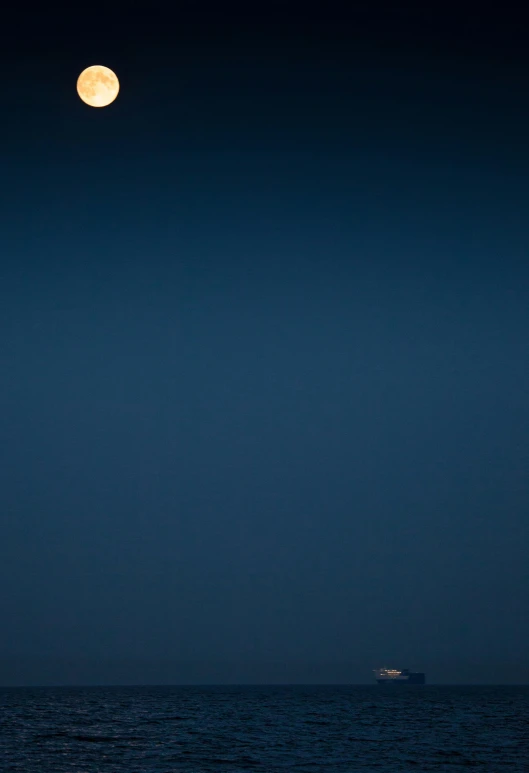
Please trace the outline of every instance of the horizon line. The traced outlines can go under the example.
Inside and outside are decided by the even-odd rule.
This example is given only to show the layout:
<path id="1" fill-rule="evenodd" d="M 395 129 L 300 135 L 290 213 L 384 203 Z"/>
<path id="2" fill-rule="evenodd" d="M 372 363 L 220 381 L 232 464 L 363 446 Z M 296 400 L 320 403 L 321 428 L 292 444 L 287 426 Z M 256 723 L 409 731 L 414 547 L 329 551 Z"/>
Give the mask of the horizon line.
<path id="1" fill-rule="evenodd" d="M 0 689 L 33 689 L 88 688 L 126 688 L 149 687 L 271 687 L 370 687 L 380 690 L 384 690 L 386 686 L 367 682 L 354 683 L 346 682 L 232 682 L 204 682 L 182 683 L 155 683 L 140 682 L 127 684 L 111 683 L 92 683 L 44 684 L 0 685 Z M 430 682 L 422 685 L 404 685 L 411 688 L 438 687 L 529 687 L 529 682 L 481 682 L 477 683 L 467 682 Z"/>

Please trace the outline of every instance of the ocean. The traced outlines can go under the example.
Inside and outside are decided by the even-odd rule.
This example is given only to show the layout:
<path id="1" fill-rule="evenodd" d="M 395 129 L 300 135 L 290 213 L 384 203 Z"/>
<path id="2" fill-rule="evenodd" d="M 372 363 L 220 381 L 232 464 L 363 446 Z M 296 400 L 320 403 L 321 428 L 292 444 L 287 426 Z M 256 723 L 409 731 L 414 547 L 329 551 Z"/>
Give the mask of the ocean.
<path id="1" fill-rule="evenodd" d="M 0 688 L 0 772 L 19 771 L 26 773 L 151 773 L 188 773 L 262 771 L 383 771 L 449 771 L 453 773 L 475 767 L 488 771 L 529 772 L 529 687 L 401 686 L 372 686 L 233 686 L 161 687 Z"/>

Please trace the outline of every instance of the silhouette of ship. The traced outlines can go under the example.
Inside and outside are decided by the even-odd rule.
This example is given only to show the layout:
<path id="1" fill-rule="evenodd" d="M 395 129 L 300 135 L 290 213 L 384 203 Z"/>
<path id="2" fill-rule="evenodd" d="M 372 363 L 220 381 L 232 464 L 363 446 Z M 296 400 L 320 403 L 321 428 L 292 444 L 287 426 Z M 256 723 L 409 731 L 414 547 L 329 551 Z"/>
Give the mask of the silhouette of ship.
<path id="1" fill-rule="evenodd" d="M 374 670 L 376 680 L 378 684 L 425 684 L 425 673 L 419 672 L 413 672 L 408 669 L 399 670 L 397 669 L 380 668 Z"/>

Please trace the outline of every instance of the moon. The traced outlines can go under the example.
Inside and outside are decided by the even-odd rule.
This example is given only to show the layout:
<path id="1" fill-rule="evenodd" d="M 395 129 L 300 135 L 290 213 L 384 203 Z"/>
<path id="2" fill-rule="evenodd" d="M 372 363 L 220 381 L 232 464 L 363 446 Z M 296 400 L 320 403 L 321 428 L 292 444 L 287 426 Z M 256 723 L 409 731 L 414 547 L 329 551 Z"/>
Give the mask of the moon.
<path id="1" fill-rule="evenodd" d="M 100 65 L 94 65 L 88 67 L 82 71 L 77 80 L 77 92 L 82 101 L 88 105 L 94 107 L 105 107 L 112 103 L 116 98 L 120 88 L 118 79 L 114 72 L 107 67 Z"/>

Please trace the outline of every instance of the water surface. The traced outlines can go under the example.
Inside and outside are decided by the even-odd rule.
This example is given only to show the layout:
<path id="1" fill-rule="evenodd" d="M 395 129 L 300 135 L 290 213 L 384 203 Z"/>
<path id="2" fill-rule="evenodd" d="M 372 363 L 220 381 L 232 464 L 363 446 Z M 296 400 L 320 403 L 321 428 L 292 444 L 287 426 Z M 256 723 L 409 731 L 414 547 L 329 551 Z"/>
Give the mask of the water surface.
<path id="1" fill-rule="evenodd" d="M 216 687 L 0 688 L 0 770 L 28 773 L 78 773 L 104 771 L 110 773 L 204 773 L 214 771 L 330 771 L 448 771 L 455 773 L 476 766 L 487 772 L 506 771 L 525 773 L 529 770 L 529 687 L 456 687 L 302 686 Z"/>

